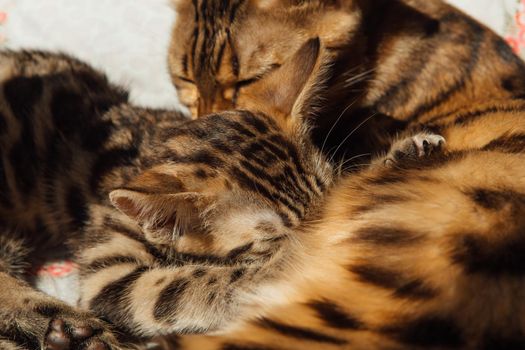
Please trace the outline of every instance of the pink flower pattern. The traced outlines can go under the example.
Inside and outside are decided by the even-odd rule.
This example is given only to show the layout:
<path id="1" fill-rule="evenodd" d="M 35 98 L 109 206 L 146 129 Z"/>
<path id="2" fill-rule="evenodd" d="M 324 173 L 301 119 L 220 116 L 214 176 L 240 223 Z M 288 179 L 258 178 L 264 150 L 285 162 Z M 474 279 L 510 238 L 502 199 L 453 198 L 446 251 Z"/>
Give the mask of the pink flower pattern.
<path id="1" fill-rule="evenodd" d="M 75 272 L 78 268 L 77 264 L 73 262 L 69 261 L 59 261 L 57 262 L 53 262 L 47 263 L 40 267 L 36 272 L 37 275 L 42 276 L 46 276 L 46 275 L 57 278 L 66 276 L 71 274 Z"/>
<path id="2" fill-rule="evenodd" d="M 525 0 L 519 0 L 519 4 L 517 8 L 516 12 L 513 17 L 513 20 L 508 29 L 508 33 L 505 38 L 507 42 L 511 47 L 515 53 L 525 56 Z"/>

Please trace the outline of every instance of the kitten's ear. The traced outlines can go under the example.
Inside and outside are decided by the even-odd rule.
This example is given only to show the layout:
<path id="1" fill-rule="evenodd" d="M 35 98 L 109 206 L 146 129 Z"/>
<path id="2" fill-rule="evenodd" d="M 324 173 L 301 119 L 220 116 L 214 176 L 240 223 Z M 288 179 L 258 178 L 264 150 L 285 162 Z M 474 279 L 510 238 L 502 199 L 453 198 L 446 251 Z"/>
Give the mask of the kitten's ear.
<path id="1" fill-rule="evenodd" d="M 305 102 L 312 93 L 313 88 L 319 81 L 322 75 L 320 71 L 321 62 L 320 57 L 320 41 L 318 37 L 307 41 L 300 47 L 294 55 L 278 68 L 259 81 L 253 84 L 253 88 L 250 92 L 250 97 L 255 104 L 254 108 L 256 108 L 272 116 L 282 116 L 294 119 L 300 117 Z"/>
<path id="2" fill-rule="evenodd" d="M 118 189 L 110 192 L 110 199 L 112 204 L 120 211 L 135 221 L 142 227 L 147 239 L 153 243 L 162 244 L 167 244 L 171 241 L 185 234 L 195 232 L 202 230 L 203 224 L 201 214 L 210 202 L 208 197 L 202 194 L 195 192 L 187 192 L 171 194 L 157 193 L 150 193 L 137 189 Z"/>

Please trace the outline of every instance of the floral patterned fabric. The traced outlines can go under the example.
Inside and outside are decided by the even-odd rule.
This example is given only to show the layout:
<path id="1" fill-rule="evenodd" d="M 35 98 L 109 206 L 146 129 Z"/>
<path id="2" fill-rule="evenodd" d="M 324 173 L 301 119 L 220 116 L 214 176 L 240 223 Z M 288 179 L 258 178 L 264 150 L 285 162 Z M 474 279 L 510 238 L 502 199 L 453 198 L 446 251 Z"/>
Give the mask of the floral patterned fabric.
<path id="1" fill-rule="evenodd" d="M 461 9 L 486 25 L 505 38 L 508 43 L 516 53 L 525 59 L 525 0 L 449 0 L 450 3 Z"/>

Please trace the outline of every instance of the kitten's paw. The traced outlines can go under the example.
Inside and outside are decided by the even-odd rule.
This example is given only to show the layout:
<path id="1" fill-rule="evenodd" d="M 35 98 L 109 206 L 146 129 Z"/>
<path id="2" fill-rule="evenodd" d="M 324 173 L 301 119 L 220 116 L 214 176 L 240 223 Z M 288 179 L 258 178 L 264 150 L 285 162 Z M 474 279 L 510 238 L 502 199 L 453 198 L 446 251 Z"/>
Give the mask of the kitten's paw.
<path id="1" fill-rule="evenodd" d="M 385 158 L 384 163 L 385 165 L 389 166 L 404 160 L 414 160 L 428 157 L 439 152 L 443 151 L 446 142 L 443 136 L 435 134 L 422 132 L 415 135 L 398 141 L 393 144 L 389 152 Z"/>
<path id="2" fill-rule="evenodd" d="M 93 319 L 68 319 L 68 317 L 59 317 L 51 320 L 44 342 L 46 350 L 113 350 L 120 349 L 111 333 L 107 332 L 101 322 Z"/>

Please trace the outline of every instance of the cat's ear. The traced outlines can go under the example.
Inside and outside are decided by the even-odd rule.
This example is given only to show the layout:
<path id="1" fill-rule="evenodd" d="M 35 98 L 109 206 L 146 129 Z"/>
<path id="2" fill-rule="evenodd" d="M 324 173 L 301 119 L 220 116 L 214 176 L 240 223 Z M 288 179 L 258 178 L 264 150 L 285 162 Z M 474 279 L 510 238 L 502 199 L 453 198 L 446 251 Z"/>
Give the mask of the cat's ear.
<path id="1" fill-rule="evenodd" d="M 300 117 L 305 103 L 312 95 L 322 76 L 321 70 L 320 53 L 321 47 L 319 38 L 314 38 L 307 41 L 287 60 L 279 67 L 259 81 L 253 84 L 253 87 L 249 93 L 251 99 L 254 103 L 253 107 L 273 116 L 283 116 L 287 119 L 291 117 L 294 120 Z"/>
<path id="2" fill-rule="evenodd" d="M 110 192 L 110 199 L 112 204 L 120 211 L 125 214 L 139 224 L 142 228 L 147 240 L 159 244 L 167 244 L 171 241 L 183 235 L 190 233 L 195 233 L 203 229 L 203 219 L 201 215 L 205 208 L 209 202 L 207 197 L 201 194 L 195 192 L 191 192 L 172 194 L 164 194 L 146 193 L 135 190 L 123 189 L 118 189 Z"/>

